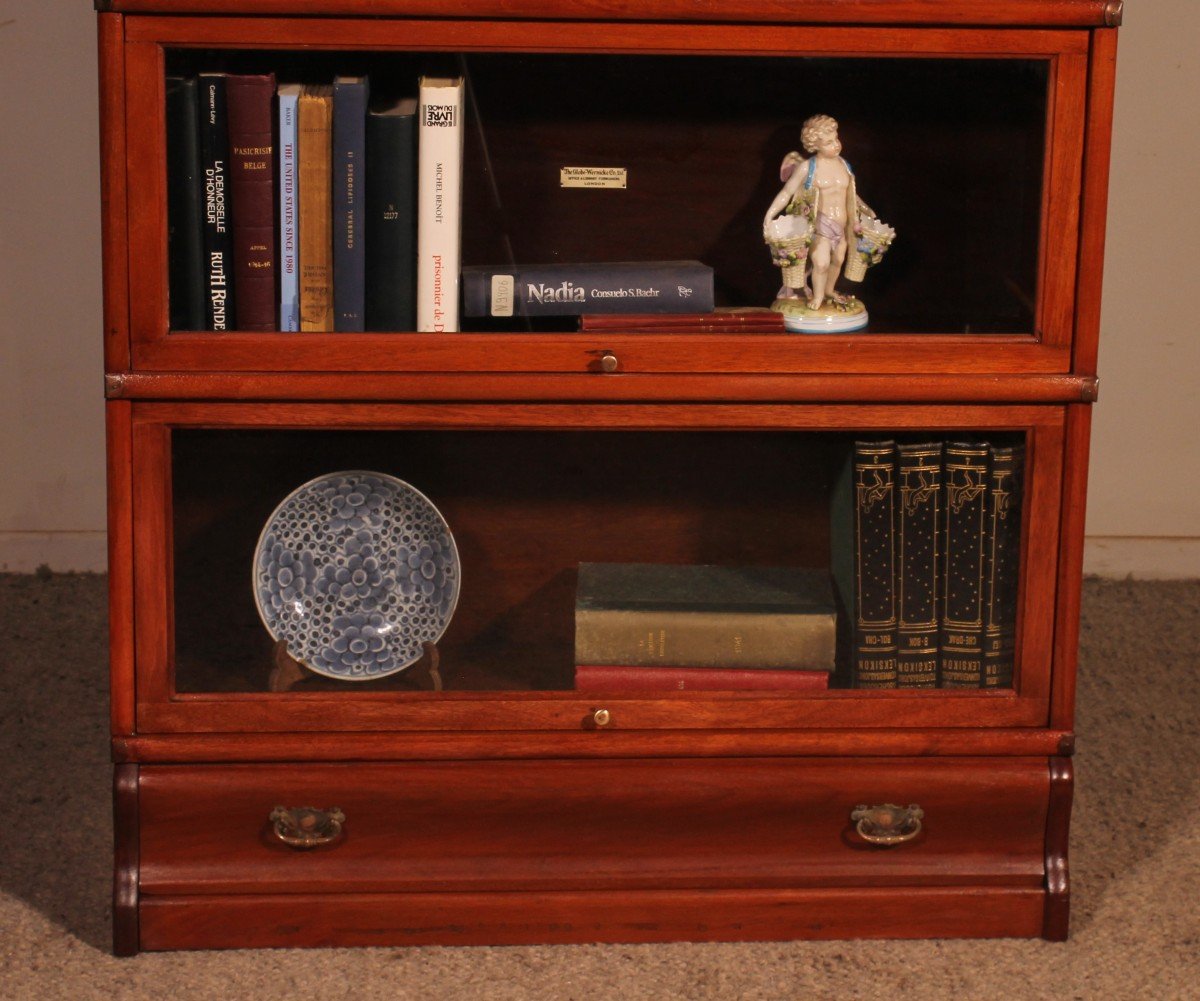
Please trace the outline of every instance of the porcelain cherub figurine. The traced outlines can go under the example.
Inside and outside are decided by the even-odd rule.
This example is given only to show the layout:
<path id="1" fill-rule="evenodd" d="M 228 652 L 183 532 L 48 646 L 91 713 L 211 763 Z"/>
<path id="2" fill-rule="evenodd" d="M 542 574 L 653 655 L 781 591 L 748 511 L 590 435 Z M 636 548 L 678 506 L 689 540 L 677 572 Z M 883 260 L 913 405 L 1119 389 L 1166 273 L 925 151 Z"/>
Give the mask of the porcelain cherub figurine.
<path id="1" fill-rule="evenodd" d="M 835 285 L 841 271 L 851 281 L 861 281 L 868 267 L 878 262 L 893 240 L 895 231 L 879 220 L 857 194 L 854 175 L 841 153 L 837 122 L 827 115 L 816 115 L 804 121 L 800 138 L 808 157 L 792 151 L 785 156 L 779 173 L 784 184 L 764 216 L 763 233 L 776 265 L 781 268 L 783 284 L 771 308 L 784 314 L 786 329 L 801 332 L 842 332 L 862 329 L 867 323 L 867 309 L 856 297 L 836 292 Z"/>

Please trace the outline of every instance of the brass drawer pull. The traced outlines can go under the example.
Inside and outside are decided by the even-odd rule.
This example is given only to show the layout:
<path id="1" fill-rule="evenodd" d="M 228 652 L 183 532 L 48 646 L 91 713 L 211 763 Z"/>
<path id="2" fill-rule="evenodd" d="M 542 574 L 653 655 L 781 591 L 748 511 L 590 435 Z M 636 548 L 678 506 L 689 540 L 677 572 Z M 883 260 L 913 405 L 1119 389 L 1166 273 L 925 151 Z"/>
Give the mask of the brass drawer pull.
<path id="1" fill-rule="evenodd" d="M 342 834 L 342 826 L 346 819 L 342 811 L 336 807 L 323 810 L 310 807 L 289 808 L 277 805 L 272 811 L 269 817 L 275 836 L 281 841 L 293 848 L 308 849 L 332 843 L 338 840 Z"/>
<path id="2" fill-rule="evenodd" d="M 858 835 L 870 844 L 888 846 L 909 842 L 916 838 L 922 830 L 923 809 L 914 803 L 905 808 L 892 803 L 873 806 L 859 805 L 851 813 L 851 821 L 855 823 Z"/>

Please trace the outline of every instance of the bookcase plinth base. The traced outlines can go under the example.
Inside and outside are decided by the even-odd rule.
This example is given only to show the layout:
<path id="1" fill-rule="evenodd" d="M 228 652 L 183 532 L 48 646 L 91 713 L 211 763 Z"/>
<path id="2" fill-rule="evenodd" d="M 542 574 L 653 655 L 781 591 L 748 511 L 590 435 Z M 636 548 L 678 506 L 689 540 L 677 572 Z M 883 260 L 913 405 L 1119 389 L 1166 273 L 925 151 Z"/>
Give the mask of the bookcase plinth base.
<path id="1" fill-rule="evenodd" d="M 538 893 L 480 893 L 143 897 L 140 908 L 141 946 L 143 950 L 290 947 L 441 945 L 492 945 L 881 938 L 984 937 L 1037 937 L 1043 934 L 1044 892 L 1036 889 L 984 887 L 923 888 L 909 887 L 794 890 L 597 891 Z"/>

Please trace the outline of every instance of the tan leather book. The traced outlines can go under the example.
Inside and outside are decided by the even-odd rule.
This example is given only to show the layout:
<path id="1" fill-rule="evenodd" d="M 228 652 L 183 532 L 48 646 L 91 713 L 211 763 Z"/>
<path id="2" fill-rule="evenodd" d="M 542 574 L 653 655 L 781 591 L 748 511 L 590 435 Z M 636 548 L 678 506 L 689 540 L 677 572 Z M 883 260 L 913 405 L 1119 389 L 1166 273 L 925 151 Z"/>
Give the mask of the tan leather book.
<path id="1" fill-rule="evenodd" d="M 298 101 L 299 164 L 300 331 L 324 332 L 334 330 L 333 295 L 331 171 L 332 114 L 333 106 L 332 86 L 324 85 L 305 85 Z"/>

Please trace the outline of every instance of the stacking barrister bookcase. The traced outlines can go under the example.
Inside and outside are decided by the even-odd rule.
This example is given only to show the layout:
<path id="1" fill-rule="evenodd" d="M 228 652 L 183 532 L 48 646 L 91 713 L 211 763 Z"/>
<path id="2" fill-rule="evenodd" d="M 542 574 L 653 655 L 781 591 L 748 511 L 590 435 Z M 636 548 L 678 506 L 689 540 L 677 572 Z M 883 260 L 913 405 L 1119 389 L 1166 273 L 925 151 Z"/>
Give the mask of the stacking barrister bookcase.
<path id="1" fill-rule="evenodd" d="M 562 0 L 99 0 L 115 834 L 115 951 L 182 948 L 948 936 L 1067 936 L 1075 678 L 1088 441 L 1096 362 L 1118 2 L 1099 0 L 741 0 L 567 3 Z M 780 281 L 761 234 L 783 155 L 799 148 L 800 122 L 817 112 L 834 115 L 861 194 L 898 233 L 893 248 L 860 288 L 872 316 L 867 331 L 834 335 L 678 324 L 463 318 L 463 332 L 192 329 L 180 325 L 179 209 L 192 192 L 176 165 L 174 88 L 210 72 L 313 86 L 365 76 L 375 97 L 415 96 L 419 78 L 464 78 L 461 238 L 462 264 L 699 260 L 712 268 L 718 309 L 768 306 Z M 843 649 L 829 686 L 816 690 L 577 689 L 573 609 L 580 563 L 832 568 L 838 560 L 837 482 L 844 463 L 861 442 L 984 442 L 1022 457 L 1011 677 L 981 689 L 856 687 Z M 438 508 L 454 538 L 460 587 L 450 624 L 419 664 L 370 682 L 326 678 L 290 664 L 255 610 L 255 548 L 272 512 L 303 483 L 342 470 L 378 471 L 408 483 Z M 572 187 L 584 167 L 619 183 Z"/>

